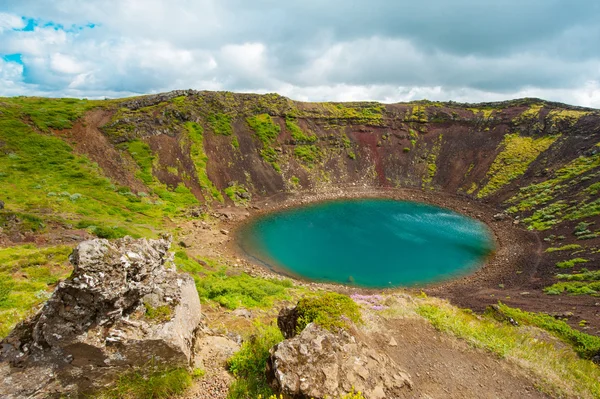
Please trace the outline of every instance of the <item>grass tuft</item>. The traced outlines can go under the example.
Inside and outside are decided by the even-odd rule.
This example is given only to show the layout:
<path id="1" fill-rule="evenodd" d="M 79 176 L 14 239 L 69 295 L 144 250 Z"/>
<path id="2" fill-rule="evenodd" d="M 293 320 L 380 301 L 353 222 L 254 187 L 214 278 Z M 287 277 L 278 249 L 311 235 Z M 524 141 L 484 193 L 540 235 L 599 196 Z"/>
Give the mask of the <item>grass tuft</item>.
<path id="1" fill-rule="evenodd" d="M 146 370 L 134 371 L 121 376 L 114 387 L 105 391 L 98 393 L 95 397 L 99 399 L 166 399 L 182 393 L 192 384 L 192 375 L 185 369 L 179 368 L 168 370 L 155 370 L 148 373 Z"/>
<path id="2" fill-rule="evenodd" d="M 303 298 L 298 303 L 296 308 L 299 315 L 297 330 L 300 333 L 309 323 L 313 322 L 326 329 L 331 330 L 342 329 L 348 327 L 348 321 L 355 323 L 362 323 L 362 319 L 359 306 L 348 296 L 332 292 L 328 292 Z"/>
<path id="3" fill-rule="evenodd" d="M 556 265 L 559 268 L 571 268 L 577 264 L 585 263 L 589 262 L 589 260 L 582 258 L 575 258 L 561 262 L 557 262 Z"/>

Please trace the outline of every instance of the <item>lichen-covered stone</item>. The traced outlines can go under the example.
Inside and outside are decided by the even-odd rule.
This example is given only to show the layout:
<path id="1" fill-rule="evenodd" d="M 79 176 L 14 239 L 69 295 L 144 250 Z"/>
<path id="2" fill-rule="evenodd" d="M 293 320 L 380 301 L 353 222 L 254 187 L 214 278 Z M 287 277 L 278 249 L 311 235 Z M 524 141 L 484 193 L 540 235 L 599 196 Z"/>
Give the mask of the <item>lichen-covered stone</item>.
<path id="1" fill-rule="evenodd" d="M 330 332 L 311 322 L 299 335 L 284 341 L 272 348 L 268 366 L 268 377 L 274 389 L 289 398 L 316 398 L 335 397 L 353 390 L 361 391 L 366 399 L 379 399 L 405 396 L 402 391 L 412 387 L 411 377 L 388 356 L 372 348 L 355 334 L 345 330 Z"/>
<path id="2" fill-rule="evenodd" d="M 126 238 L 111 242 L 102 238 L 83 242 L 71 254 L 74 271 L 70 278 L 61 282 L 44 307 L 33 317 L 17 326 L 2 343 L 0 371 L 8 371 L 0 381 L 0 391 L 13 393 L 13 397 L 27 396 L 35 392 L 46 392 L 50 389 L 62 392 L 83 392 L 101 387 L 126 370 L 151 363 L 171 367 L 189 367 L 194 357 L 194 341 L 201 317 L 199 300 L 193 279 L 175 271 L 169 251 L 170 243 L 168 239 L 149 240 Z M 18 372 L 28 376 L 19 387 L 11 383 Z M 161 317 L 150 317 L 159 308 Z"/>

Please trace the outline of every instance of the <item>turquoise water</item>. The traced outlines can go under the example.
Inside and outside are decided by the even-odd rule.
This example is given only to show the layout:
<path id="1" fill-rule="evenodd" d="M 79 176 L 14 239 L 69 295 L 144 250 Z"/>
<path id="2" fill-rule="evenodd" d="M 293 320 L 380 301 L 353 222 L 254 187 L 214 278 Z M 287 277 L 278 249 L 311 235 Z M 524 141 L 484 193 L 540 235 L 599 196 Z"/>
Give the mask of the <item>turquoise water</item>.
<path id="1" fill-rule="evenodd" d="M 369 287 L 407 286 L 436 282 L 466 274 L 475 270 L 495 247 L 487 226 L 475 220 L 445 209 L 421 203 L 378 199 L 362 200 L 348 200 L 319 203 L 274 213 L 257 219 L 242 228 L 238 237 L 241 248 L 249 255 L 275 270 L 293 276 L 324 282 L 334 282 Z"/>

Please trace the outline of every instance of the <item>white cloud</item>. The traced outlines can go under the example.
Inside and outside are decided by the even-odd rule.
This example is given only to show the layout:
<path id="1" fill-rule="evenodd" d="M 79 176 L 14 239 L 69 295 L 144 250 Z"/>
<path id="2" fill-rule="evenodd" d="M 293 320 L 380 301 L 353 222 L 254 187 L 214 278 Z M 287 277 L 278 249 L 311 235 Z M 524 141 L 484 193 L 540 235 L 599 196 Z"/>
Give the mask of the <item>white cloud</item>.
<path id="1" fill-rule="evenodd" d="M 0 12 L 0 34 L 5 30 L 20 29 L 24 28 L 26 25 L 25 21 L 17 15 L 5 13 Z"/>
<path id="2" fill-rule="evenodd" d="M 5 93 L 2 95 L 13 96 L 22 94 L 24 90 L 22 79 L 23 66 L 15 62 L 6 62 L 0 58 L 0 93 Z"/>
<path id="3" fill-rule="evenodd" d="M 85 66 L 77 61 L 69 55 L 65 55 L 60 53 L 55 53 L 50 56 L 50 66 L 52 70 L 59 73 L 70 74 L 77 74 L 81 73 L 85 70 Z"/>
<path id="4" fill-rule="evenodd" d="M 222 47 L 220 51 L 223 61 L 249 75 L 260 74 L 266 66 L 265 57 L 266 47 L 261 43 L 245 43 L 240 45 L 234 44 L 229 44 Z"/>
<path id="5" fill-rule="evenodd" d="M 413 3 L 408 7 L 389 2 L 375 9 L 366 2 L 358 2 L 344 14 L 357 22 L 350 24 L 338 15 L 342 0 L 325 3 L 300 1 L 275 4 L 260 0 L 251 3 L 240 0 L 57 0 L 50 2 L 35 0 L 20 0 L 0 7 L 0 55 L 20 54 L 25 67 L 15 62 L 1 62 L 0 67 L 0 95 L 30 94 L 60 96 L 111 97 L 186 88 L 256 92 L 277 92 L 298 100 L 377 100 L 387 102 L 423 99 L 477 102 L 532 96 L 600 108 L 600 49 L 596 45 L 599 32 L 592 13 L 580 6 L 568 8 L 570 13 L 557 13 L 553 6 L 521 7 L 521 16 L 504 15 L 504 21 L 495 21 L 486 7 L 466 7 L 472 11 L 468 19 L 460 10 L 464 2 L 454 7 L 440 2 L 441 12 L 423 13 L 424 3 Z M 21 31 L 27 22 L 22 16 L 35 19 L 39 24 L 31 31 Z M 495 12 L 504 13 L 504 7 L 495 7 Z"/>

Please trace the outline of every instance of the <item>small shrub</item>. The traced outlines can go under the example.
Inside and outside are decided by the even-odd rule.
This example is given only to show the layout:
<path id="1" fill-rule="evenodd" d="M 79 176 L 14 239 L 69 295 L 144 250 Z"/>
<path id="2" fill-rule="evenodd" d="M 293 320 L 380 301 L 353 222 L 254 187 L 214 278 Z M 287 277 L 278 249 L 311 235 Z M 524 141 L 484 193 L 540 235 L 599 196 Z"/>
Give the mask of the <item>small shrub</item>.
<path id="1" fill-rule="evenodd" d="M 309 323 L 313 322 L 328 330 L 333 330 L 348 327 L 348 320 L 357 323 L 362 323 L 362 320 L 359 307 L 350 297 L 333 292 L 328 292 L 317 295 L 303 298 L 298 302 L 297 309 L 299 316 L 297 328 L 298 332 L 302 331 Z"/>
<path id="2" fill-rule="evenodd" d="M 192 372 L 192 377 L 196 379 L 197 378 L 202 378 L 206 373 L 204 369 L 199 368 L 195 368 Z"/>
<path id="3" fill-rule="evenodd" d="M 96 226 L 92 231 L 94 235 L 95 235 L 99 238 L 110 239 L 114 239 L 121 238 L 129 234 L 125 229 L 118 227 L 112 227 Z"/>
<path id="4" fill-rule="evenodd" d="M 241 349 L 230 358 L 227 363 L 229 371 L 236 377 L 236 381 L 231 385 L 228 397 L 230 399 L 254 398 L 261 394 L 264 397 L 269 397 L 273 393 L 267 382 L 265 373 L 267 361 L 269 357 L 269 350 L 275 345 L 284 339 L 279 329 L 273 325 L 268 325 L 256 324 L 257 332 L 242 344 Z"/>

